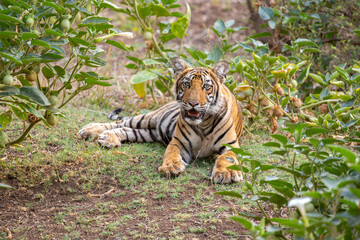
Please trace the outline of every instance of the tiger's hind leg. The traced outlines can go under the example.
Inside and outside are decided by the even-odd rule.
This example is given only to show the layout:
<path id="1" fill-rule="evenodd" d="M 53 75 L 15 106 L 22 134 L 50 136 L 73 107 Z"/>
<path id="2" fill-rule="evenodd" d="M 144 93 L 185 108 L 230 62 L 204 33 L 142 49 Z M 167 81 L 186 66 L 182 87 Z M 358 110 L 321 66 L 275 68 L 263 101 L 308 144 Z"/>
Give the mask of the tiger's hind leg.
<path id="1" fill-rule="evenodd" d="M 121 121 L 116 121 L 118 122 L 104 123 L 91 123 L 86 125 L 78 132 L 80 136 L 86 140 L 87 140 L 90 138 L 98 139 L 99 135 L 104 132 L 104 131 L 118 128 L 122 126 L 121 123 Z"/>
<path id="2" fill-rule="evenodd" d="M 121 146 L 121 142 L 153 142 L 158 141 L 159 136 L 155 129 L 136 129 L 125 127 L 120 127 L 122 128 L 118 128 L 110 130 L 105 131 L 99 135 L 99 139 L 98 140 L 99 144 L 107 148 L 112 148 L 119 147 Z"/>

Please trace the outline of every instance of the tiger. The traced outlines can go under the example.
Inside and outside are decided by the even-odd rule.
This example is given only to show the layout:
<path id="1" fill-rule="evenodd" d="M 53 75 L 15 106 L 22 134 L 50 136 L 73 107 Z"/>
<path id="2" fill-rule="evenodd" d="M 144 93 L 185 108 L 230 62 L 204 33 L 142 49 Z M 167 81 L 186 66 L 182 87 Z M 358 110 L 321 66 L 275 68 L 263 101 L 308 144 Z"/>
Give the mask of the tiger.
<path id="1" fill-rule="evenodd" d="M 236 155 L 227 145 L 238 148 L 240 139 L 243 129 L 243 120 L 241 108 L 235 97 L 225 85 L 226 75 L 229 71 L 229 64 L 223 60 L 215 64 L 212 69 L 201 67 L 190 67 L 183 58 L 175 57 L 171 62 L 175 78 L 175 94 L 176 100 L 168 103 L 154 111 L 132 117 L 119 117 L 120 121 L 116 121 L 108 123 L 91 123 L 85 126 L 78 132 L 83 139 L 95 138 L 102 147 L 109 148 L 120 147 L 122 142 L 159 142 L 167 145 L 161 165 L 157 170 L 167 177 L 175 177 L 184 172 L 187 165 L 194 159 L 207 157 L 216 154 L 215 163 L 210 177 L 215 183 L 226 184 L 243 180 L 242 172 L 226 168 L 232 165 L 239 164 Z"/>

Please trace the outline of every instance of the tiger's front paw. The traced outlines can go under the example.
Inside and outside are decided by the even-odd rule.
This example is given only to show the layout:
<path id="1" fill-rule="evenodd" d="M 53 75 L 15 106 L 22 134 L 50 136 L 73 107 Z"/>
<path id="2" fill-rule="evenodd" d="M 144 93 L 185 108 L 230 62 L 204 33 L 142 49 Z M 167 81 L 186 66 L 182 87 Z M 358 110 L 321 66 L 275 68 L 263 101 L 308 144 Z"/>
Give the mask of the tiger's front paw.
<path id="1" fill-rule="evenodd" d="M 232 182 L 239 182 L 243 180 L 242 173 L 239 171 L 227 169 L 226 168 L 224 169 L 214 169 L 212 175 L 212 177 L 215 183 L 226 184 L 228 184 Z"/>
<path id="2" fill-rule="evenodd" d="M 95 139 L 98 139 L 99 135 L 106 130 L 103 125 L 104 124 L 98 123 L 91 123 L 86 125 L 78 132 L 81 137 L 86 140 L 87 140 L 92 137 Z"/>
<path id="3" fill-rule="evenodd" d="M 157 168 L 159 172 L 167 177 L 178 176 L 183 172 L 185 171 L 185 169 L 186 165 L 180 160 L 167 160 L 169 161 L 164 161 L 161 167 Z"/>
<path id="4" fill-rule="evenodd" d="M 235 164 L 238 164 L 237 160 L 232 157 L 226 156 L 220 156 L 215 165 L 212 174 L 212 179 L 213 179 L 215 183 L 224 184 L 228 184 L 234 182 L 239 182 L 243 180 L 242 172 L 226 168 Z"/>
<path id="5" fill-rule="evenodd" d="M 114 133 L 110 131 L 106 131 L 99 135 L 98 143 L 104 147 L 107 148 L 116 148 L 121 146 L 121 139 Z"/>

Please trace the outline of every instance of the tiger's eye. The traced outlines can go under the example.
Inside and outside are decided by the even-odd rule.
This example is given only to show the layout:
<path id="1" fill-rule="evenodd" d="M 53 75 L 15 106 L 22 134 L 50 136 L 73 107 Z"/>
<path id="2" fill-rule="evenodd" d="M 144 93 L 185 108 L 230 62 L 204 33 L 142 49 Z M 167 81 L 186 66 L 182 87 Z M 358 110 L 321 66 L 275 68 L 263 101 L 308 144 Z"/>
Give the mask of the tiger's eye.
<path id="1" fill-rule="evenodd" d="M 204 84 L 203 87 L 206 91 L 207 90 L 211 89 L 212 86 L 209 84 Z"/>
<path id="2" fill-rule="evenodd" d="M 190 87 L 190 83 L 188 82 L 183 82 L 183 86 L 187 88 Z"/>

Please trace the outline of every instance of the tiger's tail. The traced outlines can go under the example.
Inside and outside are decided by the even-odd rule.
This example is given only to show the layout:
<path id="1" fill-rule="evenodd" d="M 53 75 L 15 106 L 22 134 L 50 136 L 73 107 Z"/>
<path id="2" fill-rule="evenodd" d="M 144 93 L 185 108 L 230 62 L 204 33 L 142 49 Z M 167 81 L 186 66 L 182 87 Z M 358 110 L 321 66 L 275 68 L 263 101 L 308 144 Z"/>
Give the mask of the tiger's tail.
<path id="1" fill-rule="evenodd" d="M 113 120 L 120 120 L 124 117 L 117 115 L 121 112 L 122 112 L 123 109 L 122 108 L 118 108 L 112 111 L 107 115 L 108 119 Z"/>

